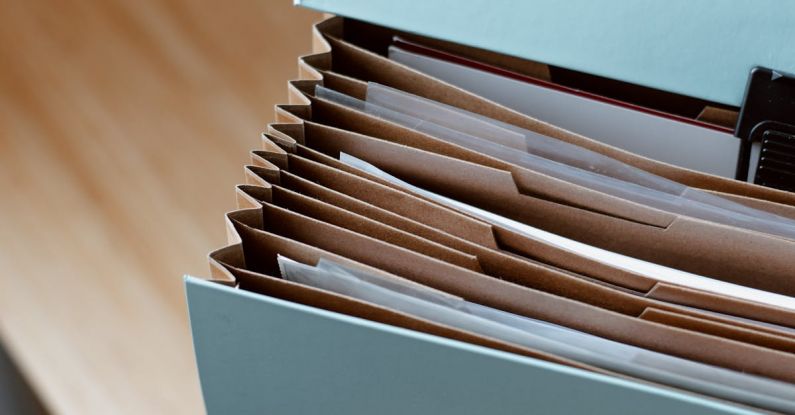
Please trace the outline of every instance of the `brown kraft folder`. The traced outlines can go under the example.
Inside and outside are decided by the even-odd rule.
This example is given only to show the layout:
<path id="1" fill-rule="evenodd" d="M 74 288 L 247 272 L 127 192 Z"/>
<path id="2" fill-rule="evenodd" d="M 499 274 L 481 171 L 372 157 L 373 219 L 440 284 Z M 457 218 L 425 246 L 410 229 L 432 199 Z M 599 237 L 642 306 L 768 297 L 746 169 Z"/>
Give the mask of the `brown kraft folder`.
<path id="1" fill-rule="evenodd" d="M 556 263 L 555 269 L 573 271 L 572 274 L 647 297 L 791 327 L 795 314 L 788 310 L 657 282 L 651 279 L 631 274 L 578 256 L 568 251 L 549 246 L 497 226 L 490 225 L 393 188 L 362 177 L 367 174 L 350 168 L 336 160 L 293 142 L 287 145 L 310 159 L 285 152 L 264 136 L 263 145 L 267 150 L 252 153 L 252 159 L 257 166 L 247 168 L 248 182 L 269 187 L 268 181 L 281 184 L 297 191 L 316 197 L 417 234 L 426 238 L 475 255 L 494 249 L 518 252 L 535 264 Z M 792 333 L 764 328 L 760 330 L 791 337 Z M 553 290 L 558 289 L 553 281 L 547 285 Z M 541 262 L 528 258 L 537 258 L 542 257 Z M 277 164 L 285 168 L 280 172 Z M 385 215 L 384 211 L 392 211 Z"/>
<path id="2" fill-rule="evenodd" d="M 361 158 L 413 184 L 563 236 L 605 249 L 705 276 L 787 295 L 795 295 L 795 285 L 791 284 L 792 272 L 795 266 L 795 241 L 669 213 L 613 197 L 532 172 L 435 139 L 430 136 L 386 122 L 378 137 L 360 134 L 320 124 L 294 116 L 292 124 L 271 124 L 268 130 L 273 136 L 302 143 L 309 147 L 336 158 L 341 151 Z M 283 121 L 292 114 L 283 107 L 277 111 Z M 287 108 L 300 113 L 310 112 L 315 106 L 300 111 L 300 107 Z"/>

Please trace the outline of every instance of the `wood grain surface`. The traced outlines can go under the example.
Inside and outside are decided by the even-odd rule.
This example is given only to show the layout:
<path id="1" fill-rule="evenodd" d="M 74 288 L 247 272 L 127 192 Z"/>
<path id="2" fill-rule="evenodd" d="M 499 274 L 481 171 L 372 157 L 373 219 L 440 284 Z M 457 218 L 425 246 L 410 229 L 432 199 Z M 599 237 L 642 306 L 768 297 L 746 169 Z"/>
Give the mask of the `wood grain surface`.
<path id="1" fill-rule="evenodd" d="M 249 149 L 258 146 L 258 135 L 272 115 L 272 105 L 286 98 L 286 81 L 296 75 L 296 57 L 310 50 L 310 24 L 321 16 L 294 8 L 289 0 L 188 1 L 60 0 L 0 0 L 0 338 L 50 412 L 69 414 L 190 414 L 203 412 L 187 320 L 182 281 L 183 273 L 207 275 L 206 252 L 225 243 L 223 213 L 235 207 L 233 186 L 241 180 Z"/>

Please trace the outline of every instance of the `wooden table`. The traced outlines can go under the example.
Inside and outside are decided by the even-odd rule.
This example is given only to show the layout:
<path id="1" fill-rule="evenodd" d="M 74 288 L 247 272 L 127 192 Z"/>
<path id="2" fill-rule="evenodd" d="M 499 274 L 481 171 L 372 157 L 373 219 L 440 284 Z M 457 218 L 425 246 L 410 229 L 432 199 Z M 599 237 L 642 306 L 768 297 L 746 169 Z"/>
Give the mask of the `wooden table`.
<path id="1" fill-rule="evenodd" d="M 0 338 L 47 408 L 57 414 L 167 414 L 203 412 L 186 314 L 182 274 L 207 275 L 206 252 L 225 243 L 223 213 L 235 207 L 233 186 L 241 180 L 249 149 L 258 147 L 258 135 L 272 116 L 272 105 L 286 99 L 286 81 L 296 76 L 296 57 L 310 50 L 310 25 L 319 15 L 293 8 L 288 0 L 175 1 L 34 1 L 0 0 Z"/>

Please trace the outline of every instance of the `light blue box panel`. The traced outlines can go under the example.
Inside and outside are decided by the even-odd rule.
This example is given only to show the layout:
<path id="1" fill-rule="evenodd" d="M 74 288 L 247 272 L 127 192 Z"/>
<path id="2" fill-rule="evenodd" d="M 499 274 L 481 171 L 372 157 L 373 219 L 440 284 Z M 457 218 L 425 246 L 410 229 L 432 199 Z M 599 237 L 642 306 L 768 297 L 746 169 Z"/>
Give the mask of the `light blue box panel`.
<path id="1" fill-rule="evenodd" d="M 436 415 L 529 414 L 740 414 L 749 412 L 729 405 L 673 391 L 625 381 L 559 365 L 359 319 L 240 290 L 187 276 L 186 289 L 195 350 L 205 404 L 209 414 L 432 414 Z"/>
<path id="2" fill-rule="evenodd" d="M 452 1 L 398 0 L 295 0 L 296 4 L 381 25 L 543 62 L 554 65 L 708 100 L 739 106 L 742 100 L 748 75 L 753 66 L 760 65 L 786 72 L 795 72 L 795 2 L 780 0 L 528 0 L 521 1 L 467 0 Z"/>

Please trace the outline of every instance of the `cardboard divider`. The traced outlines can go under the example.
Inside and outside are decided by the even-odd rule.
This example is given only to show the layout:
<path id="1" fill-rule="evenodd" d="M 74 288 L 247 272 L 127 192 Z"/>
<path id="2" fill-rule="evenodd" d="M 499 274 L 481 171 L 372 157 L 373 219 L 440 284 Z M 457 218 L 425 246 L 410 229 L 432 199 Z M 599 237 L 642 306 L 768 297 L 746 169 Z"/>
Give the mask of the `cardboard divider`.
<path id="1" fill-rule="evenodd" d="M 522 194 L 545 200 L 653 226 L 666 227 L 673 221 L 675 215 L 612 196 L 507 163 L 492 157 L 455 145 L 406 127 L 319 99 L 312 99 L 311 118 L 305 119 L 305 129 L 322 128 L 328 126 L 385 140 L 497 169 L 506 172 L 502 188 L 513 193 L 517 191 Z M 275 123 L 269 128 L 280 132 L 281 125 Z M 297 118 L 307 115 L 308 111 L 302 111 L 303 114 L 295 114 Z"/>
<path id="2" fill-rule="evenodd" d="M 632 316 L 644 315 L 648 307 L 663 310 L 670 313 L 687 315 L 691 318 L 680 321 L 692 322 L 697 331 L 788 352 L 795 352 L 795 339 L 791 333 L 776 330 L 766 327 L 715 316 L 657 301 L 569 273 L 547 267 L 477 245 L 460 246 L 470 253 L 464 260 L 446 252 L 439 252 L 429 240 L 419 237 L 407 238 L 408 233 L 370 218 L 275 185 L 265 193 L 270 198 L 259 200 L 331 224 L 456 265 L 524 286 Z M 239 191 L 257 194 L 257 186 L 244 186 Z M 680 322 L 679 327 L 693 329 Z"/>
<path id="3" fill-rule="evenodd" d="M 744 343 L 646 321 L 535 290 L 490 277 L 332 225 L 303 216 L 269 204 L 264 204 L 261 210 L 231 212 L 228 216 L 243 242 L 255 235 L 268 232 L 328 251 L 474 302 L 577 329 L 610 339 L 710 364 L 790 382 L 795 380 L 795 355 Z M 265 258 L 243 244 L 248 269 L 259 272 L 272 272 L 276 265 L 273 258 Z"/>
<path id="4" fill-rule="evenodd" d="M 723 322 L 709 321 L 684 314 L 670 311 L 653 307 L 648 307 L 639 317 L 646 320 L 653 321 L 667 325 L 685 328 L 691 330 L 709 333 L 714 335 L 763 346 L 778 350 L 793 352 L 793 339 L 759 332 L 745 327 L 740 327 L 730 322 Z"/>
<path id="5" fill-rule="evenodd" d="M 300 105 L 277 106 L 278 120 L 285 123 L 299 123 L 303 120 L 311 120 L 318 123 L 377 137 L 386 137 L 406 134 L 423 136 L 424 134 L 404 128 L 387 121 L 312 96 L 316 85 L 324 85 L 329 88 L 360 99 L 364 99 L 366 85 L 346 77 L 323 71 L 324 81 L 314 80 L 289 82 L 288 89 L 292 91 L 291 96 L 296 96 L 295 101 L 309 103 L 312 109 L 308 110 Z M 795 206 L 705 189 L 699 189 L 753 208 L 758 209 L 789 218 L 795 219 Z M 457 158 L 476 162 L 490 166 L 493 160 L 478 153 L 474 156 L 466 151 L 462 154 L 457 146 L 450 146 L 458 150 Z"/>
<path id="6" fill-rule="evenodd" d="M 465 228 L 458 219 L 462 216 L 448 209 L 434 210 L 437 205 L 392 187 L 372 181 L 367 174 L 351 168 L 337 161 L 298 144 L 296 151 L 315 160 L 296 155 L 290 155 L 290 171 L 282 171 L 279 179 L 284 185 L 308 195 L 383 221 L 384 216 L 370 216 L 374 210 L 385 210 L 400 216 L 390 218 L 388 223 L 394 226 L 402 226 L 409 220 L 429 226 L 420 227 L 409 225 L 412 232 L 434 241 L 471 253 L 477 252 L 477 248 L 471 246 L 473 242 L 488 248 L 518 252 L 533 262 L 546 265 L 559 270 L 566 270 L 619 287 L 624 287 L 644 293 L 649 297 L 673 303 L 790 327 L 795 323 L 795 314 L 791 311 L 663 283 L 580 257 L 568 251 L 555 248 L 497 226 L 482 228 L 483 234 L 495 236 L 497 240 L 486 238 L 487 244 L 472 238 L 472 233 L 460 233 Z M 269 186 L 267 182 L 253 173 L 247 175 L 254 184 Z M 261 158 L 268 157 L 265 152 L 252 154 L 254 164 L 262 164 Z M 504 240 L 513 238 L 513 242 L 505 245 Z M 482 224 L 478 219 L 470 219 L 472 223 Z M 776 334 L 782 335 L 781 330 L 772 330 Z M 447 217 L 453 218 L 452 223 Z"/>
<path id="7" fill-rule="evenodd" d="M 421 252 L 425 255 L 474 271 L 482 272 L 481 266 L 476 256 L 446 246 L 415 235 L 397 228 L 367 219 L 361 216 L 339 208 L 326 204 L 279 186 L 274 186 L 272 190 L 272 197 L 268 202 L 286 209 L 321 221 L 339 226 L 354 232 L 389 242 L 394 245 Z"/>
<path id="8" fill-rule="evenodd" d="M 645 296 L 663 301 L 716 312 L 774 324 L 790 328 L 795 328 L 795 312 L 777 307 L 711 293 L 666 283 L 657 283 Z"/>
<path id="9" fill-rule="evenodd" d="M 292 136 L 294 141 L 333 157 L 344 152 L 363 159 L 392 174 L 413 184 L 568 238 L 633 257 L 721 280 L 788 295 L 795 295 L 795 285 L 790 283 L 795 257 L 789 254 L 795 250 L 795 241 L 677 215 L 668 227 L 660 228 L 518 193 L 513 173 L 408 146 L 403 144 L 322 125 L 304 120 L 302 124 L 273 124 L 268 127 L 270 133 L 284 137 Z M 299 132 L 295 127 L 301 125 L 305 128 Z"/>
<path id="10" fill-rule="evenodd" d="M 590 139 L 537 120 L 389 60 L 383 56 L 342 40 L 343 32 L 346 38 L 352 37 L 350 30 L 367 30 L 366 26 L 356 26 L 349 30 L 345 30 L 345 19 L 333 18 L 316 25 L 314 33 L 315 39 L 315 56 L 330 55 L 325 66 L 313 68 L 314 59 L 302 59 L 302 76 L 306 79 L 323 79 L 322 71 L 329 71 L 345 75 L 351 78 L 376 82 L 503 121 L 552 137 L 587 148 L 645 170 L 692 187 L 751 197 L 795 206 L 795 194 L 685 169 L 637 155 Z M 367 37 L 364 32 L 355 37 Z"/>
<path id="11" fill-rule="evenodd" d="M 343 164 L 336 160 L 302 146 L 298 146 L 296 151 L 307 158 L 297 155 L 292 158 L 291 170 L 305 178 L 359 200 L 387 209 L 455 236 L 488 247 L 498 247 L 556 267 L 563 268 L 607 282 L 635 290 L 648 291 L 653 287 L 656 281 L 579 256 L 571 252 L 551 246 L 537 240 L 525 237 L 499 226 L 487 224 L 478 219 L 464 215 L 402 190 Z M 475 229 L 468 231 L 473 225 Z"/>
<path id="12" fill-rule="evenodd" d="M 237 258 L 242 255 L 243 249 L 241 245 L 233 245 L 210 254 L 211 262 L 222 268 L 229 278 L 237 281 L 240 289 L 356 317 L 478 345 L 599 373 L 625 378 L 629 377 L 552 354 L 521 346 L 433 322 L 381 306 L 342 295 L 288 281 L 278 277 L 248 270 Z M 312 265 L 322 258 L 360 268 L 370 268 L 364 265 L 310 246 L 303 246 L 293 241 L 273 235 L 263 233 L 255 236 L 247 242 L 262 255 L 270 255 L 275 258 L 278 253 L 303 263 Z M 632 378 L 633 381 L 648 382 Z M 284 253 L 291 252 L 291 256 Z"/>

